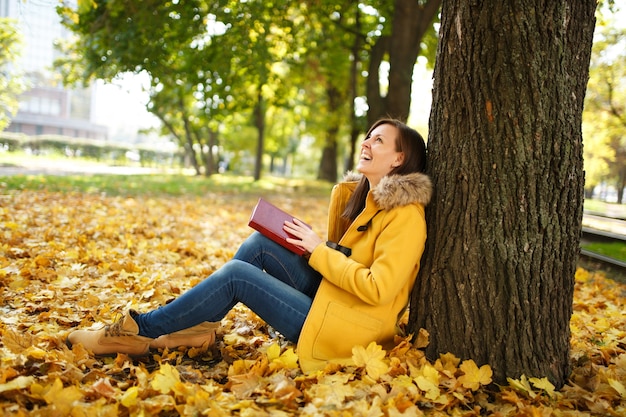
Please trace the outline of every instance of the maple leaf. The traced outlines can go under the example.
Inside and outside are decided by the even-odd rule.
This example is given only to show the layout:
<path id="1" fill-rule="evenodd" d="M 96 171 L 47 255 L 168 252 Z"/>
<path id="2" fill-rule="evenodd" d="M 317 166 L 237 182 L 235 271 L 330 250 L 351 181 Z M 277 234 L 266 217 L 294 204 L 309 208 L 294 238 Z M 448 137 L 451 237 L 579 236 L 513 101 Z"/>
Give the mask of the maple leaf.
<path id="1" fill-rule="evenodd" d="M 532 388 L 527 377 L 523 374 L 520 379 L 506 378 L 510 386 L 511 387 L 519 392 L 525 394 L 531 398 L 535 398 L 537 395 Z"/>
<path id="2" fill-rule="evenodd" d="M 364 367 L 369 377 L 375 380 L 379 380 L 380 376 L 386 373 L 389 369 L 388 365 L 384 360 L 386 353 L 381 346 L 376 344 L 375 342 L 371 342 L 366 349 L 361 346 L 355 346 L 352 350 L 353 355 L 352 358 L 356 366 L 360 367 Z"/>
<path id="3" fill-rule="evenodd" d="M 361 347 L 361 366 L 331 363 L 321 371 L 304 376 L 297 367 L 297 354 L 283 344 L 261 319 L 244 306 L 236 305 L 222 322 L 214 353 L 201 349 L 176 350 L 136 361 L 123 354 L 115 358 L 95 357 L 78 344 L 67 350 L 63 342 L 69 328 L 109 322 L 114 312 L 131 308 L 147 312 L 196 285 L 227 262 L 250 232 L 246 222 L 255 200 L 243 205 L 241 196 L 212 194 L 208 197 L 112 197 L 101 194 L 35 192 L 26 190 L 0 197 L 0 281 L 4 303 L 0 316 L 0 410 L 13 415 L 70 415 L 74 417 L 129 415 L 196 415 L 219 416 L 356 415 L 387 416 L 452 415 L 534 416 L 586 414 L 597 415 L 623 415 L 626 373 L 626 317 L 626 286 L 600 273 L 577 269 L 571 329 L 572 382 L 557 392 L 545 378 L 519 378 L 502 387 L 500 394 L 480 389 L 471 393 L 460 380 L 473 387 L 465 364 L 448 352 L 431 364 L 420 349 L 428 344 L 428 332 L 422 331 L 416 338 L 396 337 L 396 347 L 386 357 L 378 347 L 372 355 Z M 276 200 L 312 221 L 323 235 L 328 198 L 281 195 Z M 368 372 L 369 355 L 374 356 Z"/>
<path id="4" fill-rule="evenodd" d="M 434 365 L 436 369 L 445 374 L 451 377 L 456 373 L 456 370 L 461 360 L 451 353 L 447 353 L 445 354 L 440 354 L 440 357 L 436 361 Z"/>
<path id="5" fill-rule="evenodd" d="M 578 267 L 575 273 L 575 280 L 581 282 L 585 283 L 586 282 L 590 279 L 590 275 L 588 271 L 584 269 Z"/>
<path id="6" fill-rule="evenodd" d="M 414 347 L 411 341 L 413 335 L 402 337 L 397 334 L 394 338 L 394 345 L 393 349 L 389 353 L 389 357 L 400 357 L 404 356 Z"/>
<path id="7" fill-rule="evenodd" d="M 522 401 L 514 390 L 504 389 L 503 389 L 501 393 L 501 397 L 503 401 L 508 402 L 517 406 L 521 406 L 523 403 Z"/>
<path id="8" fill-rule="evenodd" d="M 134 406 L 138 403 L 139 389 L 137 386 L 133 386 L 126 390 L 122 395 L 120 399 L 120 403 L 126 407 L 129 408 Z"/>
<path id="9" fill-rule="evenodd" d="M 101 378 L 95 382 L 92 386 L 92 390 L 100 396 L 108 398 L 115 397 L 116 391 L 111 384 L 109 378 Z"/>
<path id="10" fill-rule="evenodd" d="M 281 349 L 278 343 L 273 343 L 267 348 L 266 352 L 268 359 L 269 363 L 276 359 L 280 356 Z"/>
<path id="11" fill-rule="evenodd" d="M 318 407 L 322 406 L 340 408 L 344 401 L 348 398 L 354 396 L 355 390 L 347 383 L 352 376 L 343 374 L 337 374 L 333 375 L 323 375 L 316 384 L 307 389 L 305 393 L 312 403 L 314 405 Z"/>
<path id="12" fill-rule="evenodd" d="M 302 392 L 297 387 L 294 381 L 284 375 L 279 374 L 272 378 L 271 379 L 271 385 L 274 387 L 271 389 L 272 397 L 283 403 L 285 407 L 293 409 L 297 407 L 297 399 L 302 396 Z"/>
<path id="13" fill-rule="evenodd" d="M 425 348 L 429 343 L 429 339 L 430 335 L 426 329 L 420 328 L 417 336 L 415 339 L 414 346 L 415 348 L 420 349 Z"/>
<path id="14" fill-rule="evenodd" d="M 425 396 L 426 398 L 434 401 L 438 399 L 440 395 L 439 382 L 439 373 L 433 366 L 429 365 L 425 365 L 419 372 L 419 373 L 414 379 L 416 384 L 420 389 L 426 393 Z"/>
<path id="15" fill-rule="evenodd" d="M 151 382 L 151 387 L 162 394 L 166 394 L 170 392 L 176 384 L 180 382 L 180 378 L 178 370 L 165 362 L 155 374 Z"/>
<path id="16" fill-rule="evenodd" d="M 46 358 L 47 354 L 45 350 L 40 348 L 36 346 L 30 346 L 21 353 L 25 356 L 31 359 L 38 360 L 42 360 Z"/>
<path id="17" fill-rule="evenodd" d="M 270 370 L 282 369 L 299 369 L 298 361 L 298 357 L 293 348 L 288 348 L 279 356 L 271 361 Z"/>
<path id="18" fill-rule="evenodd" d="M 249 397 L 263 386 L 263 378 L 255 372 L 248 372 L 248 373 L 237 375 L 233 375 L 229 377 L 230 390 L 234 393 L 235 397 L 239 399 L 244 399 Z"/>
<path id="19" fill-rule="evenodd" d="M 529 380 L 535 388 L 540 389 L 544 391 L 552 398 L 555 394 L 555 386 L 545 377 L 540 379 L 538 378 L 531 377 Z"/>
<path id="20" fill-rule="evenodd" d="M 458 378 L 458 382 L 465 388 L 475 391 L 479 389 L 481 385 L 487 385 L 491 383 L 493 373 L 489 365 L 484 365 L 479 368 L 472 359 L 464 361 L 458 368 L 465 374 Z"/>
<path id="21" fill-rule="evenodd" d="M 35 338 L 29 333 L 21 333 L 8 329 L 3 332 L 2 337 L 2 343 L 13 353 L 21 353 L 25 349 L 29 347 L 33 346 Z"/>

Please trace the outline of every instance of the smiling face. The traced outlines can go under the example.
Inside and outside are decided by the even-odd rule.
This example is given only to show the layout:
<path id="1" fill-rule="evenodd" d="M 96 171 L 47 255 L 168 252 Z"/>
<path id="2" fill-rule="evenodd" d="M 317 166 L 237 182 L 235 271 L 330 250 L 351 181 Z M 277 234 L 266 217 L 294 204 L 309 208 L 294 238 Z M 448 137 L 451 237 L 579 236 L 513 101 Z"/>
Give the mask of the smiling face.
<path id="1" fill-rule="evenodd" d="M 368 179 L 371 188 L 375 187 L 382 178 L 386 175 L 394 168 L 400 166 L 404 158 L 403 152 L 397 150 L 397 143 L 399 132 L 397 128 L 391 124 L 381 124 L 372 130 L 361 145 L 361 153 L 356 169 Z"/>

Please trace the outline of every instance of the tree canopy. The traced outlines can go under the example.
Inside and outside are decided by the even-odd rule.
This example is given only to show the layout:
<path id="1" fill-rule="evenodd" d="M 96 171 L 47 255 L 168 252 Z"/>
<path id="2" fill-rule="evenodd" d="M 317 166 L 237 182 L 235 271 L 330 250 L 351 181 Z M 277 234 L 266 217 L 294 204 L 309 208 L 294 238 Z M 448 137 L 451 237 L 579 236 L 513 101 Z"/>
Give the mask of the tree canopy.
<path id="1" fill-rule="evenodd" d="M 275 0 L 271 2 L 223 0 L 215 2 L 200 0 L 183 0 L 172 2 L 147 1 L 140 5 L 128 0 L 79 2 L 76 7 L 66 4 L 58 8 L 64 24 L 78 36 L 75 41 L 64 46 L 68 56 L 56 62 L 67 82 L 83 82 L 98 78 L 109 80 L 124 72 L 147 72 L 151 78 L 149 110 L 160 118 L 166 132 L 177 138 L 187 151 L 199 174 L 203 164 L 207 174 L 212 173 L 216 156 L 211 153 L 216 148 L 230 150 L 224 133 L 232 130 L 230 123 L 246 121 L 257 130 L 255 149 L 248 148 L 247 152 L 256 155 L 255 178 L 259 178 L 264 154 L 269 153 L 272 158 L 286 159 L 294 146 L 286 146 L 286 135 L 274 135 L 270 118 L 286 109 L 293 114 L 280 120 L 290 124 L 279 131 L 305 132 L 316 138 L 322 153 L 318 177 L 335 181 L 338 171 L 338 152 L 344 150 L 347 169 L 354 154 L 357 132 L 364 131 L 364 124 L 356 115 L 355 100 L 367 97 L 371 117 L 385 115 L 387 106 L 398 116 L 407 117 L 412 70 L 417 54 L 433 42 L 420 42 L 429 35 L 434 38 L 433 23 L 441 0 L 415 1 L 352 2 L 340 3 L 325 1 L 295 3 Z M 383 62 L 390 62 L 389 91 L 380 88 L 379 68 Z M 398 85 L 394 79 L 395 72 L 403 74 Z M 231 152 L 241 152 L 242 148 L 231 148 Z M 295 135 L 288 135 L 293 143 Z"/>

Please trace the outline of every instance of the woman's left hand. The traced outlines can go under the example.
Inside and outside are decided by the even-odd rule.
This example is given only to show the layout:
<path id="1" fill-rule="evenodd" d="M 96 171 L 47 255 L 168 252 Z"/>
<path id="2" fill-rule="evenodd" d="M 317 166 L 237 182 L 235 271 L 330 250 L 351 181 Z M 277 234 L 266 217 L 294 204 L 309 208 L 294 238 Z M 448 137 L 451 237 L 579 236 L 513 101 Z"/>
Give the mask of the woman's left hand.
<path id="1" fill-rule="evenodd" d="M 287 238 L 287 242 L 294 244 L 303 248 L 309 253 L 312 253 L 315 248 L 323 241 L 313 230 L 304 223 L 297 219 L 293 219 L 293 222 L 285 221 L 283 228 L 284 230 L 294 237 L 292 238 Z"/>

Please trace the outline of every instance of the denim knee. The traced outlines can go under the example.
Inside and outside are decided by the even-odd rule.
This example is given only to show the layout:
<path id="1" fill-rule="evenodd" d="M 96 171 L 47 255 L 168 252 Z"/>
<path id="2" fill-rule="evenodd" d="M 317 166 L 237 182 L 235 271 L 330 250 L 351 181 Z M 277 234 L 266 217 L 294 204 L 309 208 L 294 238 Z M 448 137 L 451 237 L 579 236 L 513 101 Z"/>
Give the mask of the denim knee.
<path id="1" fill-rule="evenodd" d="M 258 232 L 253 232 L 241 245 L 238 250 L 235 254 L 233 258 L 244 261 L 250 263 L 254 259 L 261 253 L 262 253 L 270 240 Z"/>

